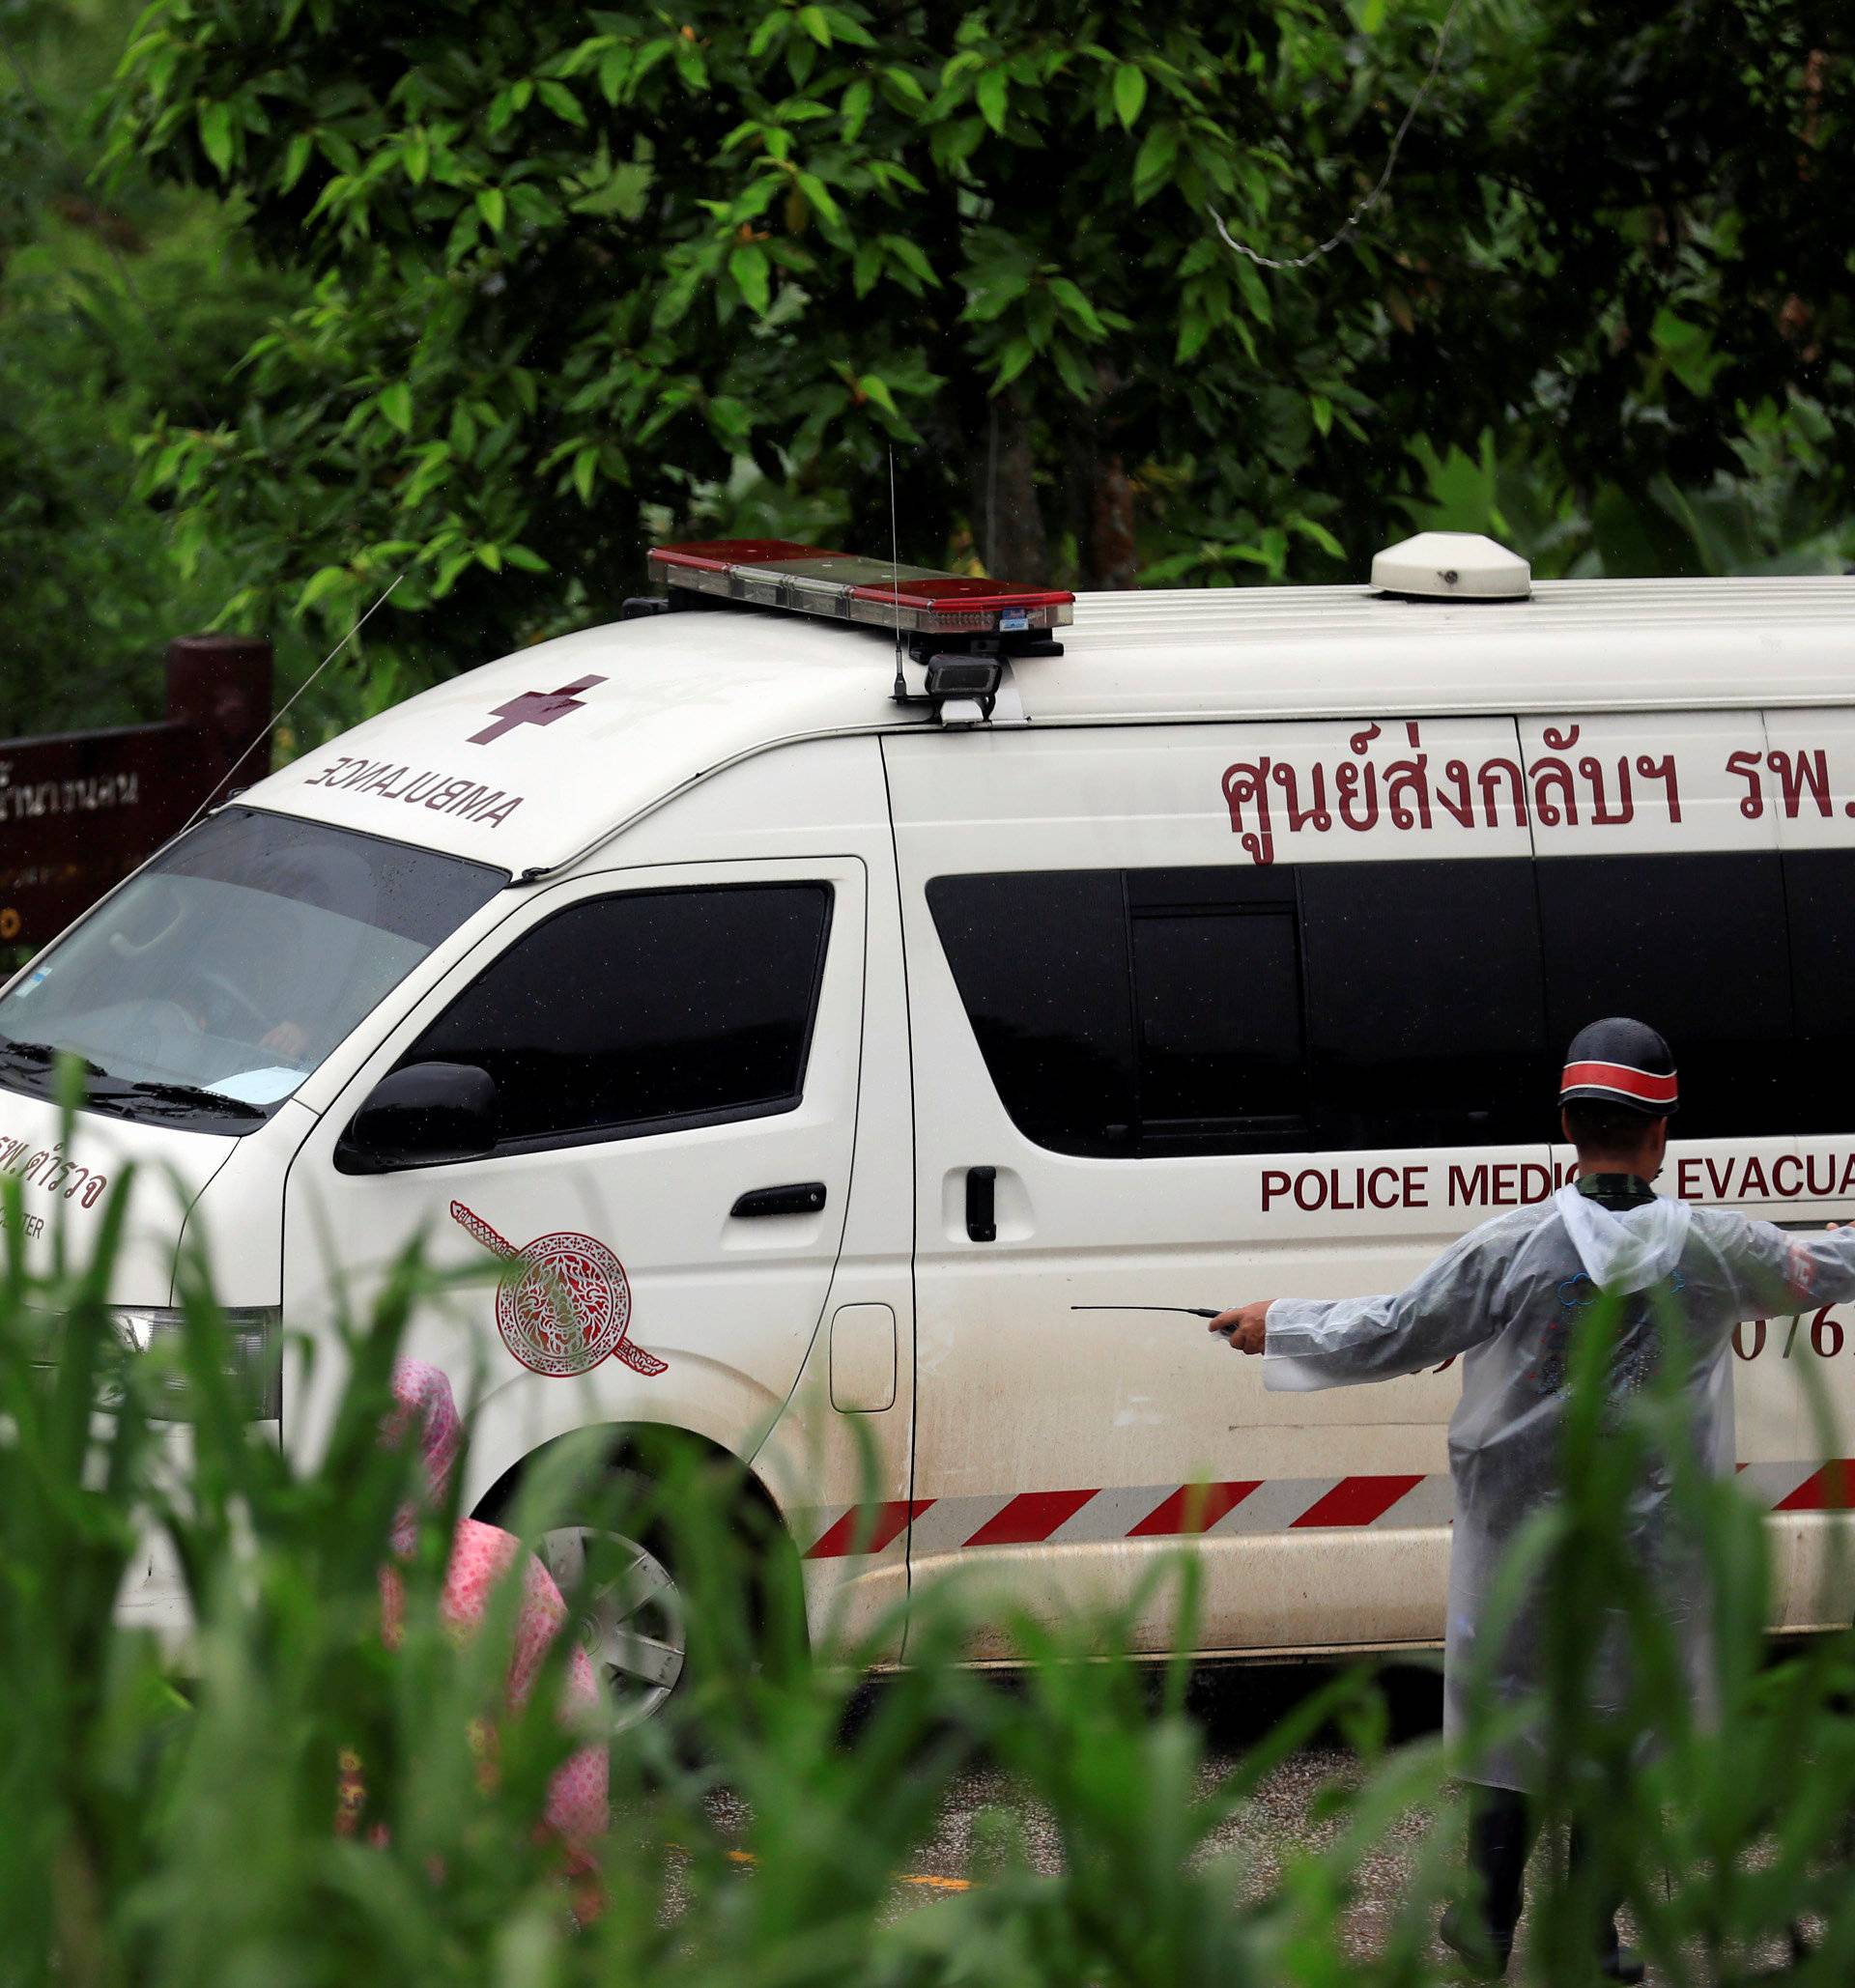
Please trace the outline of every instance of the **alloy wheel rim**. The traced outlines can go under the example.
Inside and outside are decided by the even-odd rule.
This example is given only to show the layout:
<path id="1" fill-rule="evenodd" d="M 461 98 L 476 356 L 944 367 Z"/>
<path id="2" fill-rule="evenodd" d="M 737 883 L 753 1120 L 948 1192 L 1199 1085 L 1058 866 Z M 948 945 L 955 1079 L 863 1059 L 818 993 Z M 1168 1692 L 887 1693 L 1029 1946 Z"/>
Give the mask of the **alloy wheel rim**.
<path id="1" fill-rule="evenodd" d="M 583 1526 L 562 1526 L 541 1535 L 541 1557 L 575 1611 L 573 1630 L 587 1650 L 610 1704 L 612 1731 L 622 1732 L 651 1718 L 674 1690 L 687 1658 L 687 1633 L 681 1595 L 671 1573 L 649 1548 L 622 1534 Z M 617 1569 L 588 1590 L 585 1578 L 588 1554 L 596 1546 L 599 1564 Z"/>

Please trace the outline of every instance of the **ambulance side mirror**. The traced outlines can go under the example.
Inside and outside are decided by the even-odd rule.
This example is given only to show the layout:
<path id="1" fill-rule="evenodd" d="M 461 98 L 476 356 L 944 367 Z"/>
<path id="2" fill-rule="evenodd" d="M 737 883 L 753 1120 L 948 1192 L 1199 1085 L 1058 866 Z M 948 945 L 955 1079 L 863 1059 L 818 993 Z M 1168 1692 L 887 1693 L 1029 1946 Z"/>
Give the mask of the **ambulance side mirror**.
<path id="1" fill-rule="evenodd" d="M 335 1149 L 335 1169 L 346 1174 L 377 1173 L 407 1167 L 481 1157 L 494 1150 L 497 1134 L 496 1090 L 493 1080 L 482 1068 L 470 1065 L 434 1061 L 397 1068 L 382 1078 L 357 1112 Z"/>

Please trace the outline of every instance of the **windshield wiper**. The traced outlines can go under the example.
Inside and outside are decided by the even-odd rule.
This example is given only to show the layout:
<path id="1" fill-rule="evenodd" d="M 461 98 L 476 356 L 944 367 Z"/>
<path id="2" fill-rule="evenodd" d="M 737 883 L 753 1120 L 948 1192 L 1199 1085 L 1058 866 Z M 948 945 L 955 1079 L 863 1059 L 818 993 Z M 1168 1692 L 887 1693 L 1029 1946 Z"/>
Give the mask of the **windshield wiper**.
<path id="1" fill-rule="evenodd" d="M 71 1055 L 87 1077 L 100 1077 L 106 1074 L 100 1065 L 72 1052 L 62 1051 L 58 1046 L 39 1041 L 0 1038 L 0 1064 L 9 1065 L 20 1069 L 38 1072 L 48 1071 L 61 1054 Z"/>
<path id="2" fill-rule="evenodd" d="M 43 1042 L 0 1038 L 0 1069 L 38 1075 L 49 1073 L 62 1053 L 73 1056 L 85 1079 L 84 1103 L 103 1111 L 120 1113 L 129 1104 L 147 1104 L 157 1109 L 204 1113 L 250 1121 L 263 1121 L 269 1116 L 263 1109 L 217 1092 L 186 1084 L 119 1078 L 90 1060 Z"/>
<path id="3" fill-rule="evenodd" d="M 90 1092 L 87 1101 L 107 1108 L 113 1104 L 132 1102 L 255 1121 L 267 1120 L 269 1114 L 260 1107 L 201 1086 L 150 1080 L 106 1079 L 107 1090 Z"/>

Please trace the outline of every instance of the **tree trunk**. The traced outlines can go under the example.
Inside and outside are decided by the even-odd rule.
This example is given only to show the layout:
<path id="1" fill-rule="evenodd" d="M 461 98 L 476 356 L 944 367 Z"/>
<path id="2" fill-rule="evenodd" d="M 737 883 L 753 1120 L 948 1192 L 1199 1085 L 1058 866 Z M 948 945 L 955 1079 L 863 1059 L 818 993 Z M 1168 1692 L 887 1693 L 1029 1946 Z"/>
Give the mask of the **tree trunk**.
<path id="1" fill-rule="evenodd" d="M 1047 585 L 1051 571 L 1046 526 L 1037 486 L 1030 421 L 1016 396 L 1009 392 L 992 399 L 985 444 L 972 468 L 974 534 L 977 550 L 988 575 L 1025 585 Z"/>
<path id="2" fill-rule="evenodd" d="M 1135 549 L 1133 486 L 1118 450 L 1097 456 L 1083 584 L 1105 590 L 1128 590 L 1136 586 L 1138 566 Z"/>

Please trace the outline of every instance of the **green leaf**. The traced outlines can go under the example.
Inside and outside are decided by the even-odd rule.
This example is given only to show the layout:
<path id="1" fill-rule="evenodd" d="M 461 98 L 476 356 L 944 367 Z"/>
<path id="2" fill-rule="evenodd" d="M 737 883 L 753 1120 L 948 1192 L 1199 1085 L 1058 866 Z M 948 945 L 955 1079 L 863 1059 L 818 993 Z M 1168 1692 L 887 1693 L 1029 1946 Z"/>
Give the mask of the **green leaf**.
<path id="1" fill-rule="evenodd" d="M 1020 335 L 1009 341 L 1002 351 L 994 375 L 993 391 L 999 390 L 1016 379 L 1035 358 L 1035 348 L 1028 337 Z"/>
<path id="2" fill-rule="evenodd" d="M 814 5 L 808 5 L 798 8 L 796 18 L 805 31 L 821 46 L 830 47 L 832 40 L 831 29 L 824 8 Z"/>
<path id="3" fill-rule="evenodd" d="M 202 146 L 212 163 L 221 178 L 226 177 L 231 167 L 234 144 L 230 106 L 222 101 L 204 105 L 198 111 L 197 124 Z"/>
<path id="4" fill-rule="evenodd" d="M 1105 335 L 1105 327 L 1094 305 L 1072 280 L 1060 276 L 1051 278 L 1047 286 L 1049 293 L 1066 311 L 1097 336 Z"/>
<path id="5" fill-rule="evenodd" d="M 545 105 L 565 121 L 575 126 L 584 128 L 586 123 L 585 115 L 573 93 L 565 84 L 551 80 L 540 80 L 535 85 L 536 93 Z"/>
<path id="6" fill-rule="evenodd" d="M 485 187 L 475 194 L 475 208 L 492 231 L 499 234 L 502 231 L 506 216 L 506 202 L 502 191 L 496 187 Z"/>
<path id="7" fill-rule="evenodd" d="M 460 211 L 447 239 L 444 251 L 444 260 L 447 268 L 456 266 L 475 244 L 481 229 L 481 215 L 473 205 Z"/>
<path id="8" fill-rule="evenodd" d="M 881 71 L 883 79 L 893 93 L 912 105 L 925 108 L 929 100 L 920 81 L 911 71 L 899 65 L 889 65 Z"/>
<path id="9" fill-rule="evenodd" d="M 873 86 L 866 79 L 858 79 L 846 89 L 841 103 L 841 115 L 846 139 L 854 141 L 861 133 L 873 102 Z"/>
<path id="10" fill-rule="evenodd" d="M 1290 528 L 1302 534 L 1331 557 L 1337 559 L 1344 558 L 1344 548 L 1331 532 L 1313 519 L 1298 514 L 1290 520 Z"/>
<path id="11" fill-rule="evenodd" d="M 584 445 L 576 452 L 570 473 L 571 484 L 585 503 L 589 505 L 592 499 L 594 480 L 598 465 L 598 449 L 591 445 Z"/>
<path id="12" fill-rule="evenodd" d="M 413 419 L 413 400 L 410 386 L 402 380 L 383 389 L 378 398 L 378 406 L 385 418 L 402 435 L 410 435 Z"/>
<path id="13" fill-rule="evenodd" d="M 865 375 L 858 380 L 858 387 L 866 399 L 872 402 L 897 419 L 900 418 L 899 412 L 888 383 L 877 375 Z"/>
<path id="14" fill-rule="evenodd" d="M 598 84 L 608 103 L 616 104 L 631 69 L 631 51 L 622 45 L 609 50 L 602 56 L 598 71 Z"/>
<path id="15" fill-rule="evenodd" d="M 756 244 L 744 244 L 733 248 L 728 257 L 728 271 L 750 307 L 762 317 L 767 313 L 770 301 L 770 266 L 765 251 Z"/>
<path id="16" fill-rule="evenodd" d="M 546 573 L 553 570 L 548 561 L 528 547 L 518 544 L 511 544 L 503 548 L 503 555 L 508 565 L 528 572 Z"/>
<path id="17" fill-rule="evenodd" d="M 892 257 L 911 272 L 925 285 L 938 288 L 938 281 L 927 257 L 915 242 L 902 236 L 886 233 L 880 237 L 881 243 Z"/>
<path id="18" fill-rule="evenodd" d="M 975 99 L 982 114 L 994 132 L 1003 136 L 1009 86 L 1009 77 L 1002 68 L 990 68 L 982 71 L 975 86 Z"/>
<path id="19" fill-rule="evenodd" d="M 300 619 L 318 604 L 341 587 L 353 585 L 355 577 L 346 566 L 328 565 L 318 570 L 302 587 L 293 610 L 294 616 Z"/>
<path id="20" fill-rule="evenodd" d="M 1123 127 L 1130 130 L 1138 118 L 1147 97 L 1148 84 L 1144 72 L 1133 64 L 1122 64 L 1116 71 L 1113 82 L 1113 99 L 1115 111 Z"/>
<path id="21" fill-rule="evenodd" d="M 1136 155 L 1132 177 L 1132 196 L 1136 206 L 1143 204 L 1165 185 L 1171 173 L 1179 153 L 1180 137 L 1177 127 L 1167 122 L 1151 127 Z"/>
<path id="22" fill-rule="evenodd" d="M 1080 355 L 1067 340 L 1059 339 L 1051 347 L 1050 355 L 1068 390 L 1077 400 L 1088 401 L 1092 396 L 1096 386 Z"/>
<path id="23" fill-rule="evenodd" d="M 878 45 L 875 37 L 852 15 L 838 8 L 826 6 L 823 10 L 835 41 L 854 46 L 869 48 Z"/>
<path id="24" fill-rule="evenodd" d="M 313 132 L 303 131 L 296 134 L 289 143 L 278 180 L 279 190 L 286 193 L 293 188 L 300 178 L 312 154 L 315 140 Z"/>
<path id="25" fill-rule="evenodd" d="M 674 59 L 680 78 L 688 89 L 698 91 L 706 89 L 708 82 L 707 65 L 700 47 L 695 41 L 680 35 L 674 43 Z"/>
<path id="26" fill-rule="evenodd" d="M 801 171 L 794 176 L 797 186 L 808 202 L 825 222 L 838 226 L 842 225 L 842 213 L 836 200 L 822 183 L 812 173 Z"/>

